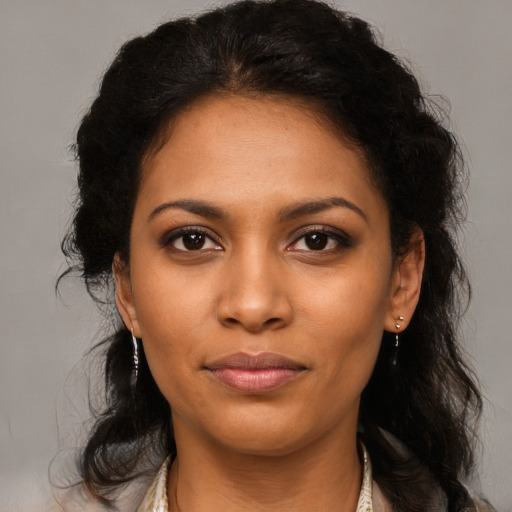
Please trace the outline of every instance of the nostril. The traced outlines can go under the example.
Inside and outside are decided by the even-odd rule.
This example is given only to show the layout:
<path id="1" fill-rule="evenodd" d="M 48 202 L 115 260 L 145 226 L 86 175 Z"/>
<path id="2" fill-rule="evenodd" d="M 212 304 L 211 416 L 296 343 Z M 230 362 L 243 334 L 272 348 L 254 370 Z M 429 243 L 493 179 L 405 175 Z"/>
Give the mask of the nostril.
<path id="1" fill-rule="evenodd" d="M 251 294 L 246 286 L 242 289 L 236 288 L 221 296 L 216 308 L 215 314 L 218 321 L 226 327 L 237 328 L 242 328 L 248 331 L 255 333 L 265 329 L 278 329 L 288 324 L 291 320 L 293 315 L 291 305 L 283 294 L 270 293 L 269 291 L 256 294 L 257 288 L 254 287 L 250 289 Z"/>
<path id="2" fill-rule="evenodd" d="M 259 332 L 266 329 L 275 329 L 279 327 L 284 320 L 278 317 L 273 317 L 268 319 L 264 321 L 259 321 L 256 319 L 238 319 L 235 317 L 228 317 L 223 319 L 222 323 L 226 326 L 230 327 L 234 327 L 241 326 L 247 330 L 251 332 Z"/>

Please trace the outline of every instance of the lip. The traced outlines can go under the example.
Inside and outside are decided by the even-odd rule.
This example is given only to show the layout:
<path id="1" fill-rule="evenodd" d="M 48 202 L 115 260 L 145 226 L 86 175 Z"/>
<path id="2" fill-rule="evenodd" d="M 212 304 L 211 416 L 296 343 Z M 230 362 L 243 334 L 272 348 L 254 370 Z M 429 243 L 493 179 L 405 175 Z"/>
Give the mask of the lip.
<path id="1" fill-rule="evenodd" d="M 289 358 L 278 354 L 267 352 L 254 355 L 241 352 L 212 361 L 204 367 L 217 380 L 231 388 L 244 393 L 255 394 L 269 392 L 281 387 L 294 380 L 306 370 L 305 366 Z"/>

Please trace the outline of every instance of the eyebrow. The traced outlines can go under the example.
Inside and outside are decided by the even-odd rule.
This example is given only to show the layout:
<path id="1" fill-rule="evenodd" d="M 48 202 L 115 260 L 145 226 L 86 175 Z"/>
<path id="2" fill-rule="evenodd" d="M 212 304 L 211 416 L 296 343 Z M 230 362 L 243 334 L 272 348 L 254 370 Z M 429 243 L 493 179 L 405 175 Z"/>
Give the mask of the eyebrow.
<path id="1" fill-rule="evenodd" d="M 298 203 L 284 208 L 279 212 L 278 217 L 280 222 L 291 220 L 303 216 L 318 213 L 334 207 L 348 208 L 356 213 L 368 222 L 367 215 L 357 205 L 346 199 L 339 197 L 332 197 L 325 199 Z M 148 222 L 164 211 L 171 209 L 178 208 L 203 217 L 224 220 L 229 216 L 224 210 L 212 204 L 205 201 L 190 199 L 183 199 L 164 203 L 155 208 L 148 217 Z"/>
<path id="2" fill-rule="evenodd" d="M 190 199 L 185 199 L 164 203 L 160 205 L 152 211 L 148 218 L 148 222 L 150 221 L 162 212 L 169 209 L 178 208 L 200 216 L 221 220 L 225 219 L 227 215 L 222 209 L 207 202 Z"/>
<path id="3" fill-rule="evenodd" d="M 334 207 L 338 207 L 347 208 L 353 211 L 363 218 L 368 223 L 368 219 L 364 211 L 355 204 L 348 200 L 340 197 L 333 197 L 325 199 L 300 203 L 286 207 L 280 211 L 279 218 L 281 222 L 297 218 L 305 215 L 319 213 Z"/>

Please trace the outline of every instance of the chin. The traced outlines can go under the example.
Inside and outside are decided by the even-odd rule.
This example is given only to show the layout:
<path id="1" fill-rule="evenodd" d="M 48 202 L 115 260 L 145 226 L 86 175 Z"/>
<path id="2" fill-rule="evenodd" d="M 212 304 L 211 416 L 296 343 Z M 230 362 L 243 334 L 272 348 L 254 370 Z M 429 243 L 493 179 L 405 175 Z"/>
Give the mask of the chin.
<path id="1" fill-rule="evenodd" d="M 209 424 L 207 434 L 213 438 L 216 443 L 233 452 L 241 454 L 259 456 L 283 456 L 288 455 L 300 449 L 313 442 L 323 434 L 317 423 L 311 424 L 304 423 L 298 415 L 280 410 L 272 414 L 263 414 L 260 410 L 258 415 L 255 411 L 241 413 L 235 416 L 227 414 L 215 424 Z"/>

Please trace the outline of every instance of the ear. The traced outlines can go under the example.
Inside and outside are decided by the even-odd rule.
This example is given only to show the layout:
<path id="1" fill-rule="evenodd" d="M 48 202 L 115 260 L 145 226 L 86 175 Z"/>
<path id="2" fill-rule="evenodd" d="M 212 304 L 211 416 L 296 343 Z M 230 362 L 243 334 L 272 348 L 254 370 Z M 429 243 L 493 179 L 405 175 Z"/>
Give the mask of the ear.
<path id="1" fill-rule="evenodd" d="M 133 299 L 130 276 L 128 266 L 121 258 L 117 252 L 114 257 L 113 266 L 113 273 L 115 278 L 116 288 L 115 296 L 117 309 L 122 318 L 125 325 L 129 331 L 133 332 L 133 335 L 137 338 L 141 338 L 140 326 L 137 317 L 135 305 Z"/>
<path id="2" fill-rule="evenodd" d="M 425 243 L 423 233 L 418 227 L 412 233 L 409 243 L 409 248 L 406 253 L 398 257 L 393 272 L 389 304 L 384 327 L 386 331 L 396 333 L 400 332 L 407 327 L 412 317 L 419 299 L 425 261 Z"/>

